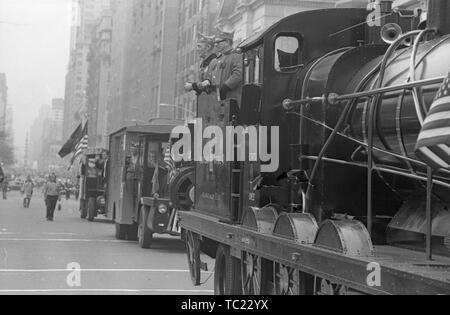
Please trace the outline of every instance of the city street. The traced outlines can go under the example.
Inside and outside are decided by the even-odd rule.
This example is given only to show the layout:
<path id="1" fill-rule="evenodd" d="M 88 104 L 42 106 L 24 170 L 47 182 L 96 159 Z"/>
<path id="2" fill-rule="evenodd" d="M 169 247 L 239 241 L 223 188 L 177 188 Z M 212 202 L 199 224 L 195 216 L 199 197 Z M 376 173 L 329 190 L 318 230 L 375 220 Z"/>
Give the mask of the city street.
<path id="1" fill-rule="evenodd" d="M 62 211 L 56 213 L 54 222 L 46 222 L 45 217 L 45 206 L 40 193 L 36 193 L 29 209 L 23 209 L 21 195 L 16 192 L 11 192 L 7 201 L 0 200 L 0 294 L 151 294 L 204 295 L 213 293 L 213 278 L 210 273 L 203 273 L 202 281 L 209 279 L 202 287 L 194 287 L 191 283 L 187 267 L 184 244 L 176 238 L 157 238 L 152 250 L 143 250 L 134 242 L 117 241 L 114 236 L 114 224 L 99 221 L 92 223 L 80 219 L 76 201 L 62 201 Z M 82 271 L 79 274 L 70 269 L 74 266 Z M 213 260 L 207 260 L 209 268 L 213 269 Z"/>

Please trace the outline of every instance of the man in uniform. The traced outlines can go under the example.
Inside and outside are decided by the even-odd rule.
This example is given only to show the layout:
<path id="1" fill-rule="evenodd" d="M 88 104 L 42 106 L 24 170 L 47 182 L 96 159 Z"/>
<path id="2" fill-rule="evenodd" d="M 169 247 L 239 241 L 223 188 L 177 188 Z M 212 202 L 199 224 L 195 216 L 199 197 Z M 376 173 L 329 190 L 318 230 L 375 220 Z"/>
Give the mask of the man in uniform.
<path id="1" fill-rule="evenodd" d="M 200 82 L 186 82 L 184 87 L 187 92 L 194 91 L 199 95 L 205 92 L 209 93 L 208 89 L 209 85 L 203 86 L 203 82 L 208 79 L 207 75 L 209 71 L 210 64 L 217 56 L 215 52 L 215 41 L 214 37 L 211 37 L 200 34 L 198 34 L 197 47 L 197 52 L 202 61 L 200 67 L 200 74 L 199 76 Z"/>
<path id="2" fill-rule="evenodd" d="M 229 99 L 231 98 L 236 100 L 239 105 L 243 81 L 243 64 L 242 55 L 235 52 L 233 48 L 233 40 L 234 34 L 225 32 L 221 32 L 215 36 L 215 44 L 217 52 L 217 57 L 210 65 L 210 74 L 207 75 L 212 88 L 217 91 L 221 100 Z"/>

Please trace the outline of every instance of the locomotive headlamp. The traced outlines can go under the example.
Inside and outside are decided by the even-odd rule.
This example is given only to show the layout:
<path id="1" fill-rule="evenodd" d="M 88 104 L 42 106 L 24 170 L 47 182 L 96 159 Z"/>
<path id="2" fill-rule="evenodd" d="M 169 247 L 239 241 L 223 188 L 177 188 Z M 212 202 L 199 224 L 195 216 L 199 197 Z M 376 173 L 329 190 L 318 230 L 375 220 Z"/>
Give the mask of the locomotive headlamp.
<path id="1" fill-rule="evenodd" d="M 287 111 L 288 111 L 292 110 L 293 106 L 292 105 L 292 100 L 290 99 L 285 99 L 282 103 L 283 108 Z"/>
<path id="2" fill-rule="evenodd" d="M 168 209 L 166 205 L 164 204 L 160 204 L 158 207 L 158 212 L 163 215 L 167 213 L 168 211 Z"/>

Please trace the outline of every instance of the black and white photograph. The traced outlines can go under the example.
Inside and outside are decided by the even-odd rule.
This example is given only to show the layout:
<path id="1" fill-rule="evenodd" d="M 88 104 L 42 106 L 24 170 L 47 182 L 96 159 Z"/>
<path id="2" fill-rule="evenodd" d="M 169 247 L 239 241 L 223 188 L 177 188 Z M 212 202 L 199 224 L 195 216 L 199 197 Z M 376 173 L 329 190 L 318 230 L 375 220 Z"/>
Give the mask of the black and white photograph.
<path id="1" fill-rule="evenodd" d="M 151 302 L 174 312 L 276 312 L 288 306 L 278 296 L 369 295 L 450 295 L 450 0 L 0 0 L 0 296 L 44 295 L 86 296 L 119 295 L 172 296 L 171 303 L 156 299 Z"/>

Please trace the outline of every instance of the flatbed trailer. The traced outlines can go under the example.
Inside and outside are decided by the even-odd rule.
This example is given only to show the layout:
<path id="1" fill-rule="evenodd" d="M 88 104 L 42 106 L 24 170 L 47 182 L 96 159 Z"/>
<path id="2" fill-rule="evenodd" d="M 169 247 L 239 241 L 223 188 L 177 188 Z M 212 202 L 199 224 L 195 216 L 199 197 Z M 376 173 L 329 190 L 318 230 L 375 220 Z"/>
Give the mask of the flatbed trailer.
<path id="1" fill-rule="evenodd" d="M 222 222 L 214 217 L 194 212 L 182 212 L 180 216 L 180 224 L 183 229 L 197 233 L 203 237 L 229 247 L 232 256 L 241 260 L 244 252 L 250 253 L 274 263 L 282 264 L 316 278 L 325 279 L 334 284 L 342 285 L 354 293 L 377 295 L 445 295 L 450 294 L 450 258 L 435 256 L 432 262 L 426 259 L 425 254 L 411 250 L 388 246 L 375 246 L 373 257 L 352 257 L 330 250 L 319 248 L 311 244 L 299 244 L 294 241 L 250 230 L 240 225 L 232 225 Z M 379 265 L 379 275 L 380 285 L 369 286 L 367 280 Z"/>

